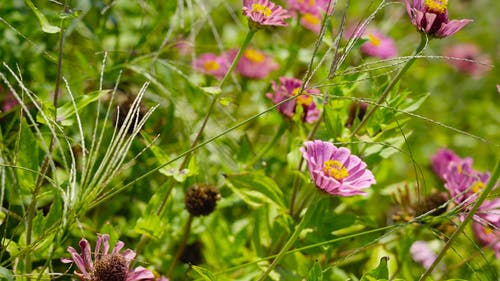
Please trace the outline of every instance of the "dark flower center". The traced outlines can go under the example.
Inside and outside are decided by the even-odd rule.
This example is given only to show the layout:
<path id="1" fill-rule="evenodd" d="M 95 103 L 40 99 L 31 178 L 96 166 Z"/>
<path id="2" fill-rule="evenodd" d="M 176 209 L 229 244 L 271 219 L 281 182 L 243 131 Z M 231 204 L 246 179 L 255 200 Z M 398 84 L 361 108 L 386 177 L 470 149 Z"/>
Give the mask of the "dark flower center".
<path id="1" fill-rule="evenodd" d="M 99 260 L 95 264 L 95 268 L 93 274 L 93 281 L 126 281 L 128 270 L 127 262 L 124 257 L 120 255 L 113 254 L 111 255 L 105 255 Z"/>

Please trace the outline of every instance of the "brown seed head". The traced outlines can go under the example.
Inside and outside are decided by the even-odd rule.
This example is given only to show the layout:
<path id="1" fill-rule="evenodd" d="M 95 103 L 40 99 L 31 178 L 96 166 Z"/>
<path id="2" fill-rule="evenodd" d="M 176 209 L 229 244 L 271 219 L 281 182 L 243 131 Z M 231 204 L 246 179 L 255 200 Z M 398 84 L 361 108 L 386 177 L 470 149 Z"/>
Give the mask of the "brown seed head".
<path id="1" fill-rule="evenodd" d="M 213 212 L 214 208 L 215 210 L 217 200 L 220 199 L 220 195 L 217 189 L 210 185 L 201 185 L 195 184 L 188 189 L 186 193 L 185 200 L 185 204 L 186 208 L 191 215 L 196 216 L 205 216 Z"/>
<path id="2" fill-rule="evenodd" d="M 126 281 L 127 277 L 128 269 L 127 263 L 125 259 L 122 255 L 112 254 L 110 255 L 106 255 L 96 262 L 93 274 L 92 281 Z"/>

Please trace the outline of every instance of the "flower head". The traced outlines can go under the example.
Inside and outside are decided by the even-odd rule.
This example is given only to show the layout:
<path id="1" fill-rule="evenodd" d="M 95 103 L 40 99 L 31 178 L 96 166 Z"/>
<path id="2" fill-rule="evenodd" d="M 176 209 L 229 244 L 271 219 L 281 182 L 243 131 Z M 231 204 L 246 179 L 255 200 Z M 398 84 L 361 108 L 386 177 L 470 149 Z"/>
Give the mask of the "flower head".
<path id="1" fill-rule="evenodd" d="M 453 20 L 449 21 L 448 14 L 448 0 L 405 0 L 407 12 L 413 25 L 417 27 L 418 30 L 436 38 L 444 38 L 452 35 L 471 22 L 473 21 L 469 19 Z"/>
<path id="2" fill-rule="evenodd" d="M 307 13 L 316 13 L 320 11 L 326 11 L 330 0 L 289 0 L 287 1 L 289 10 L 293 12 L 298 12 L 302 14 Z M 335 0 L 331 0 L 330 8 L 330 12 L 333 8 L 333 6 L 335 2 Z"/>
<path id="3" fill-rule="evenodd" d="M 193 61 L 193 67 L 194 67 L 203 73 L 212 75 L 221 80 L 228 70 L 229 67 L 228 60 L 225 56 L 217 56 L 211 53 L 206 53 L 201 55 Z"/>
<path id="4" fill-rule="evenodd" d="M 269 75 L 273 71 L 278 69 L 279 65 L 274 61 L 272 57 L 258 50 L 247 48 L 243 53 L 236 67 L 236 72 L 245 77 L 252 79 L 262 79 Z M 227 57 L 229 61 L 233 61 L 237 54 L 237 50 L 229 50 L 227 53 Z"/>
<path id="5" fill-rule="evenodd" d="M 251 29 L 257 29 L 266 27 L 271 26 L 287 26 L 287 24 L 284 20 L 290 17 L 288 11 L 268 0 L 244 0 L 242 9 L 243 15 L 247 17 L 249 21 L 249 25 Z"/>
<path id="6" fill-rule="evenodd" d="M 204 216 L 208 215 L 214 211 L 217 202 L 220 198 L 220 194 L 218 190 L 214 187 L 210 185 L 201 185 L 195 184 L 188 189 L 185 198 L 185 206 L 189 213 L 194 216 Z"/>
<path id="7" fill-rule="evenodd" d="M 434 261 L 437 257 L 436 253 L 430 248 L 427 242 L 423 241 L 416 241 L 411 245 L 410 250 L 410 254 L 412 258 L 416 263 L 420 264 L 426 269 L 430 268 L 430 267 Z"/>
<path id="8" fill-rule="evenodd" d="M 376 182 L 372 172 L 366 168 L 366 164 L 358 157 L 350 153 L 349 149 L 342 147 L 338 148 L 330 142 L 326 142 L 319 140 L 305 142 L 303 147 L 300 150 L 307 163 L 310 174 L 317 187 L 332 195 L 347 196 L 362 194 L 366 194 L 361 190 L 369 187 Z"/>
<path id="9" fill-rule="evenodd" d="M 447 170 L 443 175 L 445 180 L 445 188 L 449 191 L 450 195 L 454 198 L 455 202 L 459 204 L 464 202 L 468 204 L 477 197 L 477 194 L 481 192 L 485 188 L 490 176 L 489 172 L 482 173 L 475 171 L 472 167 L 472 161 L 464 160 L 460 161 L 454 161 L 449 164 Z"/>
<path id="10" fill-rule="evenodd" d="M 295 115 L 298 106 L 301 106 L 303 112 L 302 119 L 304 122 L 311 123 L 319 119 L 320 113 L 310 95 L 319 94 L 319 90 L 315 89 L 308 89 L 299 94 L 299 92 L 302 87 L 302 81 L 294 78 L 280 77 L 280 82 L 279 86 L 275 81 L 271 81 L 274 93 L 267 93 L 266 96 L 271 99 L 273 103 L 277 104 L 290 97 L 299 95 L 298 97 L 287 102 L 280 104 L 277 108 L 279 112 L 286 116 L 291 117 Z"/>
<path id="11" fill-rule="evenodd" d="M 481 54 L 479 48 L 474 44 L 457 44 L 444 49 L 443 53 L 447 57 L 453 58 L 448 60 L 449 64 L 459 71 L 469 74 L 474 77 L 479 77 L 490 69 L 489 67 L 483 64 L 490 64 L 491 60 L 489 56 Z"/>
<path id="12" fill-rule="evenodd" d="M 109 251 L 110 247 L 109 242 L 109 234 L 98 234 L 94 255 L 94 260 L 92 260 L 91 251 L 91 247 L 89 243 L 86 239 L 81 239 L 79 243 L 81 250 L 81 255 L 72 247 L 68 247 L 68 251 L 71 255 L 71 259 L 61 259 L 65 263 L 75 263 L 80 271 L 74 273 L 79 276 L 82 280 L 91 281 L 125 281 L 148 280 L 155 278 L 153 273 L 146 269 L 140 266 L 132 270 L 129 269 L 130 263 L 135 257 L 135 252 L 130 249 L 126 249 L 123 253 L 119 253 L 124 246 L 123 241 L 118 241 L 110 254 Z"/>
<path id="13" fill-rule="evenodd" d="M 370 30 L 366 31 L 362 37 L 368 39 L 360 48 L 363 53 L 369 56 L 376 57 L 382 59 L 386 59 L 397 56 L 397 49 L 394 40 L 391 38 L 386 36 L 380 32 L 376 30 Z"/>
<path id="14" fill-rule="evenodd" d="M 500 197 L 492 200 L 487 200 L 482 203 L 477 212 L 472 223 L 472 228 L 475 235 L 477 239 L 480 243 L 493 249 L 495 253 L 497 258 L 500 258 Z"/>
<path id="15" fill-rule="evenodd" d="M 472 165 L 472 160 L 471 158 L 467 158 L 463 159 L 456 155 L 452 150 L 444 148 L 440 148 L 432 158 L 432 165 L 434 172 L 438 175 L 440 179 L 445 180 L 444 175 L 448 170 L 448 166 L 451 162 L 455 162 L 465 160 L 466 162 L 470 162 L 470 165 Z"/>

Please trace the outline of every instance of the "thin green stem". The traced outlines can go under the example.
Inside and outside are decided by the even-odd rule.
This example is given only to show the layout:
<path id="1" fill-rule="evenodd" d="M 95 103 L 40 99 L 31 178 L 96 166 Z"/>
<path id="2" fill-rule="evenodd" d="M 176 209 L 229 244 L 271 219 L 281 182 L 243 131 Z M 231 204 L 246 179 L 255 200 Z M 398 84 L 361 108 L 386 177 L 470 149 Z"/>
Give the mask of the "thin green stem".
<path id="1" fill-rule="evenodd" d="M 420 54 L 427 44 L 428 40 L 427 36 L 423 32 L 421 35 L 421 39 L 420 43 L 412 56 L 399 71 L 386 87 L 374 106 L 370 110 L 365 116 L 355 129 L 351 133 L 350 137 L 352 137 L 365 125 L 382 103 L 384 103 L 386 99 L 390 92 L 401 78 L 407 71 L 414 62 L 419 54 Z"/>
<path id="2" fill-rule="evenodd" d="M 284 133 L 288 126 L 288 122 L 281 122 L 280 126 L 277 131 L 276 133 L 271 140 L 265 147 L 265 148 L 260 151 L 247 165 L 247 167 L 251 167 L 265 155 L 270 149 L 274 147 L 274 146 L 278 140 L 282 135 Z"/>
<path id="3" fill-rule="evenodd" d="M 468 213 L 464 220 L 454 232 L 430 267 L 421 275 L 419 281 L 425 280 L 432 272 L 436 266 L 444 256 L 454 241 L 463 231 L 467 225 L 473 218 L 477 211 L 481 205 L 486 199 L 493 188 L 496 184 L 500 176 L 500 160 L 497 160 L 497 162 L 493 172 L 487 185 L 476 201 L 472 208 Z"/>
<path id="4" fill-rule="evenodd" d="M 168 271 L 167 276 L 172 277 L 173 272 L 177 263 L 183 252 L 186 246 L 189 236 L 194 216 L 190 214 L 184 230 L 184 233 L 180 244 L 175 254 L 171 264 Z"/>

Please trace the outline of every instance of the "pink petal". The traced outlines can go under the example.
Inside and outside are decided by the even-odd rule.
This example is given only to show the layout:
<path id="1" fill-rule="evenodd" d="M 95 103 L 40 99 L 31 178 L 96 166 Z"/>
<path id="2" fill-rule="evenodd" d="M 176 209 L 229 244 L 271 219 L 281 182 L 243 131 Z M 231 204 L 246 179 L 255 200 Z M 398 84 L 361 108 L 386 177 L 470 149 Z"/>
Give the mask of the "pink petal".
<path id="1" fill-rule="evenodd" d="M 143 267 L 139 266 L 131 273 L 128 274 L 127 277 L 126 281 L 132 281 L 148 279 L 152 279 L 154 278 L 154 274 L 150 271 Z"/>

